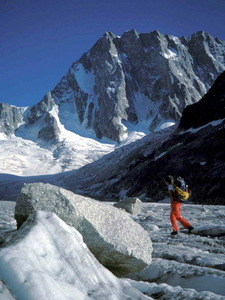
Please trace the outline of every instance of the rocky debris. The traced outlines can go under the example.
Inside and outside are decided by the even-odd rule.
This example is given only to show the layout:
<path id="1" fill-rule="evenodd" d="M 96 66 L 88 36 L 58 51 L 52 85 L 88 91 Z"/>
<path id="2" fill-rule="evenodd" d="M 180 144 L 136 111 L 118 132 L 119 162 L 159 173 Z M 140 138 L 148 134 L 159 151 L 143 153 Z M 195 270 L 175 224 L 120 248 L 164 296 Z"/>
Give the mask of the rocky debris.
<path id="1" fill-rule="evenodd" d="M 134 215 L 138 215 L 141 211 L 142 207 L 142 203 L 140 199 L 131 197 L 123 200 L 117 201 L 119 202 L 114 203 L 114 207 L 123 209 L 129 213 Z"/>
<path id="2" fill-rule="evenodd" d="M 14 106 L 4 103 L 0 103 L 0 132 L 4 133 L 5 135 L 9 135 L 14 133 L 17 127 L 23 122 L 22 113 L 22 109 L 20 109 Z"/>
<path id="3" fill-rule="evenodd" d="M 15 209 L 15 217 L 19 228 L 32 212 L 39 210 L 49 211 L 54 213 L 69 225 L 74 227 L 82 234 L 84 241 L 95 256 L 101 263 L 115 274 L 119 276 L 138 270 L 145 268 L 151 261 L 152 244 L 147 232 L 139 225 L 132 220 L 127 213 L 89 198 L 77 195 L 65 189 L 47 184 L 37 183 L 27 184 L 22 188 L 20 196 L 18 197 Z"/>

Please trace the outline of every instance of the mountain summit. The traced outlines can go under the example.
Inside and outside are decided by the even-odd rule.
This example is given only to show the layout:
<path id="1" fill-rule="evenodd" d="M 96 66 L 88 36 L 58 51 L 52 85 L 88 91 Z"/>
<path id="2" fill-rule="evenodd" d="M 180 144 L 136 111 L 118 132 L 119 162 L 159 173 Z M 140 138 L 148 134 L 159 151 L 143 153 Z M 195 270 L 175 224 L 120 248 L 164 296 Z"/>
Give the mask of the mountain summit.
<path id="1" fill-rule="evenodd" d="M 177 38 L 173 36 L 161 34 L 157 31 L 139 34 L 134 30 L 129 30 L 119 37 L 110 32 L 106 32 L 101 39 L 97 41 L 95 45 L 76 62 L 72 66 L 51 94 L 59 108 L 61 122 L 70 130 L 75 131 L 70 122 L 76 117 L 82 125 L 93 130 L 97 138 L 105 137 L 118 142 L 122 141 L 130 130 L 141 127 L 145 132 L 157 130 L 161 128 L 165 122 L 179 122 L 183 109 L 188 105 L 197 102 L 206 92 L 220 73 L 225 70 L 225 42 L 216 39 L 204 32 L 198 32 L 187 38 Z"/>
<path id="2" fill-rule="evenodd" d="M 67 73 L 60 81 L 53 90 L 46 95 L 38 104 L 27 108 L 24 114 L 24 126 L 17 131 L 17 135 L 21 135 L 21 131 L 31 133 L 26 136 L 42 143 L 47 141 L 56 144 L 60 136 L 60 124 L 64 125 L 65 129 L 84 136 L 85 132 L 91 137 L 100 139 L 104 137 L 119 143 L 128 137 L 129 132 L 136 130 L 146 133 L 150 131 L 156 131 L 179 121 L 181 117 L 183 109 L 188 105 L 198 102 L 213 84 L 215 80 L 225 69 L 225 42 L 213 37 L 202 31 L 196 33 L 189 37 L 178 38 L 170 35 L 164 35 L 157 31 L 146 33 L 139 33 L 134 30 L 126 31 L 120 38 L 111 32 L 106 32 L 87 53 L 83 54 L 81 58 L 71 65 Z M 15 130 L 15 124 L 22 124 L 14 121 L 15 111 L 7 107 L 8 113 L 7 123 L 2 122 L 1 131 L 8 134 Z M 21 114 L 19 110 L 17 120 L 21 120 Z M 0 107 L 0 115 L 2 110 L 6 111 L 6 107 Z"/>

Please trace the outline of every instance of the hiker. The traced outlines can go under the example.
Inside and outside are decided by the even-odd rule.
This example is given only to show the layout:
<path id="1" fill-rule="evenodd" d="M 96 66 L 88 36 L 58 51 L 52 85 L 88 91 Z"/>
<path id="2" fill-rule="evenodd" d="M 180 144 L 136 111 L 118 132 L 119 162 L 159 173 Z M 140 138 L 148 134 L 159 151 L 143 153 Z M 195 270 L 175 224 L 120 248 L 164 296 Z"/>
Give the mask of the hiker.
<path id="1" fill-rule="evenodd" d="M 169 196 L 170 194 L 171 208 L 170 219 L 172 226 L 173 232 L 172 230 L 171 235 L 175 235 L 178 234 L 178 227 L 177 222 L 178 220 L 185 229 L 189 229 L 188 230 L 189 235 L 194 228 L 189 222 L 180 215 L 181 204 L 183 204 L 179 200 L 176 194 L 175 189 L 174 179 L 173 176 L 169 175 L 165 177 L 166 186 L 167 185 L 168 186 Z"/>

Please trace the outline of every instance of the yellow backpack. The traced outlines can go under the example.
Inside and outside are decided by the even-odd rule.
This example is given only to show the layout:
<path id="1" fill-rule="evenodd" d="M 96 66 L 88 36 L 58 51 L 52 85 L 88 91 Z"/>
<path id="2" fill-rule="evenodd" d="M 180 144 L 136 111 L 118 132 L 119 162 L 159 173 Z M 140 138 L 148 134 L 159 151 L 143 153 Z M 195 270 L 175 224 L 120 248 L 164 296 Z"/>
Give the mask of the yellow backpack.
<path id="1" fill-rule="evenodd" d="M 182 202 L 188 199 L 190 195 L 191 194 L 187 191 L 184 191 L 178 187 L 178 186 L 174 184 L 174 187 L 178 200 Z"/>

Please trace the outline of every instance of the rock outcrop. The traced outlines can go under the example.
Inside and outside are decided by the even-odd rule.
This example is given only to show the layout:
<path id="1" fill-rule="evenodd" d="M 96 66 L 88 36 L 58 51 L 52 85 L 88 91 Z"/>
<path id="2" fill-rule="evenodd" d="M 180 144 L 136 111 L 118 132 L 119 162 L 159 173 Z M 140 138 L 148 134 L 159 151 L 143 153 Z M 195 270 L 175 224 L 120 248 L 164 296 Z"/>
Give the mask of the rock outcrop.
<path id="1" fill-rule="evenodd" d="M 27 109 L 24 114 L 24 124 L 18 128 L 15 135 L 28 139 L 30 139 L 41 144 L 45 146 L 58 143 L 60 133 L 59 124 L 57 121 L 58 117 L 58 109 L 56 104 L 54 100 L 49 92 L 40 102 L 33 106 L 28 108 Z"/>
<path id="2" fill-rule="evenodd" d="M 142 202 L 138 198 L 134 198 L 130 197 L 123 200 L 117 201 L 119 202 L 114 203 L 114 207 L 123 209 L 129 213 L 134 215 L 138 215 L 141 211 L 142 207 Z"/>
<path id="3" fill-rule="evenodd" d="M 179 130 L 186 130 L 192 128 L 197 128 L 205 125 L 213 121 L 220 120 L 225 118 L 225 72 L 223 72 L 217 79 L 206 95 L 198 102 L 190 106 L 188 106 L 184 109 L 182 117 L 179 126 Z"/>
<path id="4" fill-rule="evenodd" d="M 152 248 L 151 241 L 146 231 L 139 225 L 132 220 L 127 213 L 119 210 L 109 205 L 104 204 L 89 198 L 78 195 L 66 190 L 49 184 L 37 183 L 25 185 L 22 189 L 17 201 L 15 209 L 15 216 L 19 228 L 32 212 L 38 210 L 42 210 L 52 212 L 57 215 L 69 225 L 74 227 L 82 234 L 84 241 L 92 252 L 100 262 L 114 273 L 119 276 L 129 273 L 135 270 L 140 270 L 147 266 L 151 261 L 151 256 Z"/>
<path id="5" fill-rule="evenodd" d="M 23 121 L 22 114 L 22 109 L 20 109 L 14 106 L 4 103 L 0 103 L 0 132 L 5 133 L 3 134 L 8 135 L 13 134 L 18 127 Z"/>

